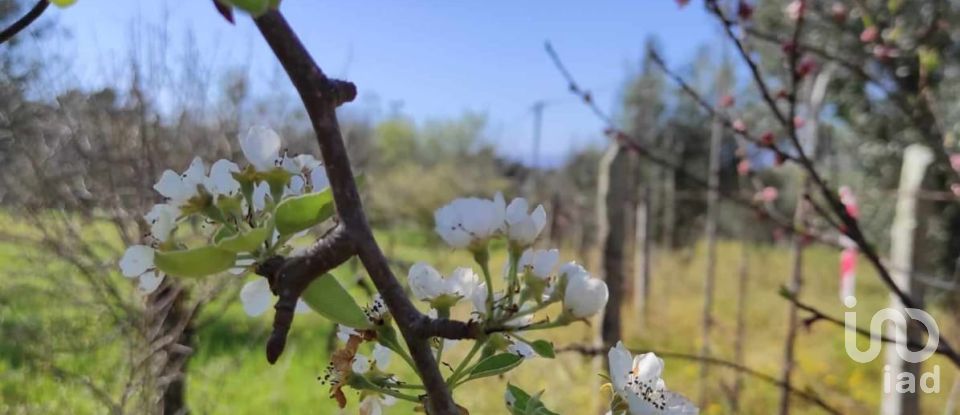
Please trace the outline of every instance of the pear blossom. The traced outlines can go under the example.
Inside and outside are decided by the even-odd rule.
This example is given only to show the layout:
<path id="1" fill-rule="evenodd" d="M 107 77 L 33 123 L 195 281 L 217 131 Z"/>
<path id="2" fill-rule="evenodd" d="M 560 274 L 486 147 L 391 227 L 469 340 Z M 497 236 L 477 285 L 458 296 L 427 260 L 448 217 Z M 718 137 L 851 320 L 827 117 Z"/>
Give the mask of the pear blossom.
<path id="1" fill-rule="evenodd" d="M 256 185 L 252 196 L 254 211 L 258 212 L 263 211 L 266 207 L 266 199 L 270 194 L 270 190 L 269 185 L 265 182 L 261 182 Z"/>
<path id="2" fill-rule="evenodd" d="M 462 298 L 471 296 L 479 284 L 479 278 L 472 269 L 459 267 L 449 277 L 445 278 L 435 269 L 426 263 L 418 262 L 411 267 L 408 274 L 408 280 L 413 294 L 418 300 L 431 302 L 443 298 L 450 298 L 455 302 Z"/>
<path id="3" fill-rule="evenodd" d="M 374 347 L 371 357 L 369 357 L 359 354 L 355 355 L 351 363 L 351 368 L 354 373 L 365 374 L 373 369 L 384 370 L 389 364 L 392 357 L 392 351 L 378 343 Z"/>
<path id="4" fill-rule="evenodd" d="M 462 198 L 456 199 L 435 211 L 435 230 L 447 244 L 455 248 L 463 248 L 482 245 L 490 238 L 503 231 L 505 215 L 505 204 L 502 194 L 497 193 L 493 199 L 469 198 Z"/>
<path id="5" fill-rule="evenodd" d="M 581 266 L 573 262 L 570 262 L 561 267 L 560 271 L 565 283 L 565 288 L 563 300 L 564 304 L 564 310 L 575 318 L 584 318 L 589 317 L 597 313 L 606 305 L 609 294 L 607 285 L 604 281 L 594 278 Z"/>
<path id="6" fill-rule="evenodd" d="M 251 165 L 258 171 L 267 171 L 276 167 L 283 160 L 280 156 L 281 144 L 281 140 L 279 136 L 276 132 L 269 128 L 261 126 L 254 126 L 248 130 L 248 133 L 240 138 L 240 144 L 242 152 Z"/>
<path id="7" fill-rule="evenodd" d="M 240 184 L 233 176 L 234 173 L 238 173 L 240 170 L 237 164 L 225 159 L 220 159 L 211 166 L 209 175 L 204 180 L 204 186 L 212 195 L 224 195 L 229 196 L 237 193 L 240 189 Z"/>
<path id="8" fill-rule="evenodd" d="M 385 412 L 385 408 L 393 405 L 398 401 L 394 396 L 375 394 L 371 394 L 364 397 L 360 402 L 359 411 L 360 415 L 381 415 Z"/>
<path id="9" fill-rule="evenodd" d="M 176 225 L 176 220 L 180 213 L 180 208 L 169 204 L 156 204 L 151 209 L 144 217 L 145 221 L 150 225 L 152 237 L 161 242 L 165 242 L 169 237 Z"/>
<path id="10" fill-rule="evenodd" d="M 142 245 L 132 245 L 126 250 L 119 262 L 119 266 L 124 277 L 131 278 L 138 278 L 138 288 L 141 293 L 148 294 L 155 291 L 163 280 L 165 275 L 161 271 L 157 270 L 154 264 L 155 251 L 153 247 Z"/>
<path id="11" fill-rule="evenodd" d="M 321 166 L 321 162 L 313 156 L 309 154 L 301 154 L 293 157 L 289 157 L 285 154 L 281 160 L 280 166 L 292 174 L 298 175 L 310 172 Z"/>
<path id="12" fill-rule="evenodd" d="M 204 163 L 201 158 L 195 157 L 187 169 L 181 175 L 171 170 L 165 170 L 158 181 L 153 187 L 158 192 L 169 200 L 171 205 L 180 207 L 185 204 L 193 197 L 197 194 L 197 186 L 203 184 L 206 180 Z"/>
<path id="13" fill-rule="evenodd" d="M 542 280 L 547 280 L 551 275 L 559 258 L 559 253 L 558 249 L 540 250 L 527 249 L 521 256 L 518 262 L 519 271 L 525 271 Z"/>
<path id="14" fill-rule="evenodd" d="M 682 396 L 668 390 L 661 376 L 665 362 L 653 353 L 644 353 L 634 357 L 624 346 L 621 341 L 608 352 L 609 373 L 614 392 L 627 403 L 630 415 L 694 415 L 699 413 L 698 409 L 688 400 Z"/>
<path id="15" fill-rule="evenodd" d="M 510 241 L 524 247 L 532 245 L 543 229 L 546 223 L 546 213 L 542 205 L 538 205 L 531 214 L 529 210 L 528 202 L 523 198 L 514 198 L 506 208 L 505 217 L 507 229 L 507 235 Z"/>
<path id="16" fill-rule="evenodd" d="M 263 314 L 274 304 L 276 299 L 269 286 L 269 282 L 264 278 L 259 277 L 254 280 L 247 283 L 242 287 L 240 294 L 241 301 L 245 312 L 251 317 L 255 317 Z M 298 299 L 295 309 L 295 313 L 303 313 L 310 310 L 309 306 L 301 300 Z"/>

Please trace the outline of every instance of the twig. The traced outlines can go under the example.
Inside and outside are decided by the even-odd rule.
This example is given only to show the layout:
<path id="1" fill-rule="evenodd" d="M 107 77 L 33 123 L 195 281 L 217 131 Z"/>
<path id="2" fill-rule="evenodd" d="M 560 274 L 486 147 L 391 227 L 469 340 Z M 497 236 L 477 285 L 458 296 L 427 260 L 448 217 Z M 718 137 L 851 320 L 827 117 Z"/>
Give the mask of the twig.
<path id="1" fill-rule="evenodd" d="M 48 0 L 39 0 L 27 13 L 1 32 L 0 33 L 0 45 L 6 42 L 33 23 L 36 19 L 40 17 L 50 4 Z"/>

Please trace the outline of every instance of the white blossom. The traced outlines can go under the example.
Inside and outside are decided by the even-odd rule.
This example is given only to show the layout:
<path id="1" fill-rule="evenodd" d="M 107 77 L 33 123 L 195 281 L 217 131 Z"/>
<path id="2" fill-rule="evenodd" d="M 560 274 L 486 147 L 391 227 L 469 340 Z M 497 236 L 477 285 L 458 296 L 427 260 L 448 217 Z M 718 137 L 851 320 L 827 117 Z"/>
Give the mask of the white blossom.
<path id="1" fill-rule="evenodd" d="M 154 264 L 155 250 L 151 247 L 143 245 L 132 245 L 126 250 L 119 262 L 119 266 L 124 277 L 131 278 L 138 278 L 138 288 L 142 294 L 147 294 L 151 293 L 157 289 L 165 276 L 161 271 L 157 270 Z"/>
<path id="2" fill-rule="evenodd" d="M 280 152 L 281 148 L 281 140 L 279 136 L 276 132 L 269 128 L 261 126 L 253 126 L 248 133 L 240 138 L 241 149 L 245 157 L 256 170 L 261 171 L 267 171 L 277 167 L 277 164 L 281 162 Z"/>
<path id="3" fill-rule="evenodd" d="M 397 401 L 395 397 L 387 395 L 371 394 L 364 397 L 360 403 L 359 410 L 360 415 L 383 415 L 386 407 L 394 405 Z"/>
<path id="4" fill-rule="evenodd" d="M 477 244 L 483 244 L 490 238 L 503 231 L 505 212 L 505 203 L 501 193 L 497 193 L 494 199 L 468 198 L 462 198 L 456 199 L 435 211 L 435 231 L 443 238 L 446 243 L 455 248 L 464 248 Z"/>
<path id="5" fill-rule="evenodd" d="M 318 192 L 330 186 L 327 175 L 325 170 L 323 166 L 319 166 L 313 168 L 310 173 L 309 177 L 313 192 Z"/>
<path id="6" fill-rule="evenodd" d="M 266 199 L 270 194 L 270 190 L 269 185 L 265 182 L 260 182 L 254 189 L 253 195 L 252 195 L 254 211 L 258 212 L 264 210 L 266 206 Z"/>
<path id="7" fill-rule="evenodd" d="M 546 224 L 546 213 L 542 205 L 538 205 L 531 214 L 528 210 L 528 203 L 526 199 L 522 198 L 514 198 L 506 209 L 505 216 L 508 238 L 513 242 L 521 246 L 530 246 L 535 241 Z"/>
<path id="8" fill-rule="evenodd" d="M 151 229 L 151 236 L 161 242 L 166 241 L 176 226 L 176 220 L 180 213 L 180 209 L 174 205 L 168 204 L 156 204 L 151 209 L 144 217 L 145 220 L 149 225 Z"/>
<path id="9" fill-rule="evenodd" d="M 282 168 L 292 174 L 299 175 L 311 172 L 316 168 L 321 166 L 320 161 L 310 154 L 301 154 L 291 158 L 284 154 L 280 163 Z"/>
<path id="10" fill-rule="evenodd" d="M 587 271 L 575 263 L 570 262 L 561 267 L 561 272 L 566 284 L 564 294 L 564 310 L 568 312 L 575 318 L 585 318 L 593 315 L 600 311 L 606 305 L 608 298 L 608 287 L 604 281 L 591 277 Z"/>
<path id="11" fill-rule="evenodd" d="M 176 206 L 182 206 L 190 199 L 197 194 L 197 186 L 204 184 L 206 179 L 204 162 L 199 157 L 195 157 L 187 169 L 181 175 L 169 169 L 164 171 L 158 181 L 153 187 L 156 191 L 169 200 L 171 205 Z"/>
<path id="12" fill-rule="evenodd" d="M 663 360 L 652 353 L 641 354 L 634 357 L 623 345 L 621 341 L 608 352 L 610 379 L 615 392 L 628 403 L 630 415 L 694 415 L 700 411 L 689 401 L 680 395 L 667 390 L 665 383 L 661 377 L 664 365 Z"/>
<path id="13" fill-rule="evenodd" d="M 538 278 L 545 280 L 550 277 L 559 259 L 559 252 L 557 249 L 543 250 L 537 250 L 527 249 L 521 256 L 518 262 L 518 272 L 527 271 Z"/>
<path id="14" fill-rule="evenodd" d="M 364 374 L 375 368 L 382 371 L 389 365 L 393 354 L 391 350 L 378 343 L 376 343 L 370 357 L 365 356 L 360 354 L 356 354 L 353 359 L 351 365 L 351 370 L 355 373 Z"/>
<path id="15" fill-rule="evenodd" d="M 479 284 L 479 277 L 469 268 L 457 268 L 449 277 L 445 278 L 435 269 L 426 263 L 418 262 L 411 267 L 408 274 L 408 280 L 413 294 L 418 300 L 427 301 L 433 301 L 445 296 L 455 300 L 471 296 Z"/>
<path id="16" fill-rule="evenodd" d="M 269 283 L 266 278 L 259 277 L 245 284 L 242 288 L 240 294 L 241 301 L 245 312 L 250 316 L 255 317 L 263 314 L 276 303 L 276 299 L 269 287 Z M 295 309 L 295 313 L 303 313 L 311 310 L 308 305 L 299 299 L 298 299 Z"/>
<path id="17" fill-rule="evenodd" d="M 205 188 L 213 195 L 224 195 L 229 196 L 237 193 L 240 189 L 240 183 L 233 177 L 233 173 L 238 173 L 240 170 L 237 164 L 225 159 L 220 159 L 211 166 L 209 175 L 205 178 L 204 183 Z"/>

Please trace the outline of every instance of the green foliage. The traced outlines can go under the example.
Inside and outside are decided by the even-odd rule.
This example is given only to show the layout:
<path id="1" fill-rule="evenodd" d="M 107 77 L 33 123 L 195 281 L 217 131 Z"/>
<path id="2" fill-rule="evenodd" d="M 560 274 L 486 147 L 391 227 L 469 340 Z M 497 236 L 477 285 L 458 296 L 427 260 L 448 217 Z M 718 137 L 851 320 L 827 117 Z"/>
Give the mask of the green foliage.
<path id="1" fill-rule="evenodd" d="M 156 267 L 160 270 L 170 275 L 180 277 L 203 277 L 225 271 L 234 266 L 236 256 L 234 252 L 214 246 L 206 246 L 191 249 L 172 251 L 157 251 L 154 260 Z"/>
<path id="2" fill-rule="evenodd" d="M 325 274 L 312 282 L 301 297 L 313 310 L 336 323 L 359 329 L 367 329 L 372 327 L 363 311 L 357 304 L 354 299 L 331 274 Z"/>
<path id="3" fill-rule="evenodd" d="M 288 198 L 282 201 L 276 208 L 275 219 L 276 228 L 281 235 L 290 235 L 308 229 L 333 216 L 335 210 L 333 202 L 332 193 L 329 188 L 323 191 Z"/>
<path id="4" fill-rule="evenodd" d="M 486 358 L 480 361 L 469 373 L 468 380 L 477 379 L 485 377 L 498 375 L 506 372 L 520 365 L 525 358 L 511 353 L 500 353 Z"/>
<path id="5" fill-rule="evenodd" d="M 50 2 L 56 6 L 61 8 L 65 8 L 71 6 L 76 3 L 77 0 L 50 0 Z"/>
<path id="6" fill-rule="evenodd" d="M 260 247 L 271 235 L 273 231 L 273 227 L 269 226 L 264 226 L 244 233 L 227 236 L 215 237 L 216 245 L 219 248 L 237 253 L 254 251 Z M 224 229 L 230 229 L 224 226 L 216 235 L 221 235 Z"/>
<path id="7" fill-rule="evenodd" d="M 555 356 L 554 346 L 552 342 L 545 340 L 536 340 L 530 343 L 530 345 L 539 356 L 547 358 L 554 358 Z"/>
<path id="8" fill-rule="evenodd" d="M 507 407 L 512 415 L 557 415 L 556 413 L 546 408 L 540 399 L 543 390 L 532 396 L 518 387 L 508 383 L 507 386 L 506 397 Z"/>

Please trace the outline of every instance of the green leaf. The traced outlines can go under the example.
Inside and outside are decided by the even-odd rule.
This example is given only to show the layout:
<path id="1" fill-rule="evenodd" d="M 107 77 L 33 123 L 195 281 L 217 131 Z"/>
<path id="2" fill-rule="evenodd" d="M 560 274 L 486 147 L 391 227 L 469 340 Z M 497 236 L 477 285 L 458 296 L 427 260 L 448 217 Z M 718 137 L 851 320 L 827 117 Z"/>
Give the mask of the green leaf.
<path id="1" fill-rule="evenodd" d="M 224 237 L 216 243 L 219 248 L 238 253 L 243 252 L 251 252 L 261 247 L 262 243 L 272 234 L 272 227 L 268 226 L 263 227 L 257 228 L 245 233 Z"/>
<path id="2" fill-rule="evenodd" d="M 523 361 L 523 357 L 510 353 L 501 353 L 487 358 L 478 363 L 471 371 L 468 379 L 475 379 L 498 375 L 506 372 L 518 366 Z"/>
<path id="3" fill-rule="evenodd" d="M 228 270 L 235 265 L 236 253 L 213 246 L 206 246 L 192 249 L 175 251 L 157 251 L 154 260 L 155 266 L 160 270 L 168 274 L 181 277 L 202 277 Z"/>
<path id="4" fill-rule="evenodd" d="M 514 403 L 511 405 L 509 400 L 507 400 L 507 407 L 511 414 L 516 415 L 557 415 L 556 413 L 546 408 L 539 397 L 544 393 L 542 391 L 532 396 L 518 387 L 508 383 L 507 388 L 506 397 L 512 397 Z"/>
<path id="5" fill-rule="evenodd" d="M 555 356 L 554 346 L 551 342 L 544 340 L 537 340 L 530 343 L 531 346 L 537 354 L 543 357 L 548 358 L 554 358 Z"/>
<path id="6" fill-rule="evenodd" d="M 312 282 L 301 297 L 313 310 L 334 322 L 358 329 L 371 329 L 372 325 L 361 308 L 357 304 L 351 296 L 331 274 L 325 274 Z"/>
<path id="7" fill-rule="evenodd" d="M 70 6 L 76 3 L 76 0 L 50 0 L 50 2 L 58 7 L 63 8 L 69 7 Z"/>
<path id="8" fill-rule="evenodd" d="M 236 230 L 230 227 L 226 226 L 222 226 L 214 233 L 213 240 L 215 244 L 216 244 L 225 239 L 237 234 Z"/>
<path id="9" fill-rule="evenodd" d="M 276 227 L 281 235 L 289 235 L 310 228 L 334 215 L 334 205 L 330 189 L 285 199 L 276 207 L 275 219 Z"/>

